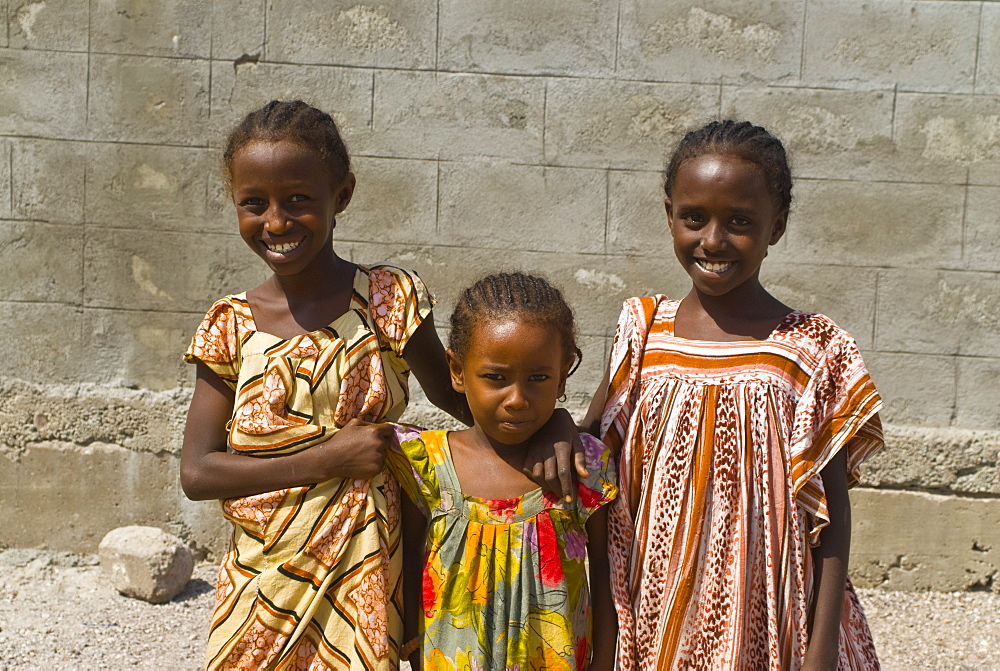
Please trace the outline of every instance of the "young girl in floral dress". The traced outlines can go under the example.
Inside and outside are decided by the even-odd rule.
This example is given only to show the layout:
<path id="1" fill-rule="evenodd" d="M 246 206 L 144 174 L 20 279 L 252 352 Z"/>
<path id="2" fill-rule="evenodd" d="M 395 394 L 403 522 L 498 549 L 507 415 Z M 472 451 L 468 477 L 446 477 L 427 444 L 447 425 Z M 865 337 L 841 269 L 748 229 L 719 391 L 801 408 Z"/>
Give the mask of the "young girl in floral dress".
<path id="1" fill-rule="evenodd" d="M 416 628 L 421 633 L 406 650 L 414 667 L 434 671 L 476 669 L 607 669 L 614 666 L 615 624 L 608 574 L 605 506 L 617 493 L 609 450 L 590 435 L 583 437 L 586 475 L 579 480 L 576 501 L 568 502 L 540 489 L 521 472 L 533 436 L 550 420 L 574 359 L 579 357 L 572 313 L 558 290 L 540 278 L 519 273 L 503 273 L 485 277 L 462 294 L 452 316 L 448 355 L 453 388 L 466 396 L 475 424 L 463 431 L 401 432 L 401 450 L 390 453 L 389 464 L 417 509 L 407 509 L 404 526 L 424 544 L 424 554 L 407 584 L 422 587 L 408 592 L 407 606 L 419 619 Z M 589 587 L 584 561 L 589 554 Z"/>

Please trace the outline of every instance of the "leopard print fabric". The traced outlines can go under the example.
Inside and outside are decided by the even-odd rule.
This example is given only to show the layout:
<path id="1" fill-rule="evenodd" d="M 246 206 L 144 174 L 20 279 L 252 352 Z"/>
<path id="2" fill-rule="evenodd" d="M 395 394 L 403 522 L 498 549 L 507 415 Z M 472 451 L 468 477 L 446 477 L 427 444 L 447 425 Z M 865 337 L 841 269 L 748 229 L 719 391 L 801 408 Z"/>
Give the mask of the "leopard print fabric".
<path id="1" fill-rule="evenodd" d="M 672 334 L 678 302 L 656 296 L 626 300 L 613 345 L 608 396 L 601 436 L 618 454 L 621 493 L 610 512 L 609 529 L 612 587 L 620 624 L 619 661 L 620 669 L 798 669 L 808 646 L 808 619 L 812 589 L 811 545 L 819 542 L 828 518 L 820 471 L 840 449 L 848 449 L 849 482 L 856 483 L 860 463 L 883 444 L 878 414 L 881 403 L 852 338 L 823 315 L 792 312 L 766 340 L 722 343 L 685 340 Z M 841 625 L 840 666 L 846 669 L 875 669 L 879 666 L 860 604 L 848 583 Z"/>

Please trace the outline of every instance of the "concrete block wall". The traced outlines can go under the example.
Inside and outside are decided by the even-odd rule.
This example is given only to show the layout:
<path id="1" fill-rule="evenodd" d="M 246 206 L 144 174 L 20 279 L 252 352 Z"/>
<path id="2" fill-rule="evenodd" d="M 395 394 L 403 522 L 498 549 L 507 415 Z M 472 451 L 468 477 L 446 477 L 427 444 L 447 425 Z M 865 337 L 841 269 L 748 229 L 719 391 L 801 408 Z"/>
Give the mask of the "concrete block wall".
<path id="1" fill-rule="evenodd" d="M 227 536 L 215 505 L 187 502 L 177 484 L 177 454 L 193 373 L 179 358 L 202 313 L 217 296 L 254 286 L 264 269 L 239 238 L 217 167 L 223 135 L 244 113 L 272 98 L 303 98 L 336 115 L 354 157 L 359 184 L 355 200 L 338 223 L 336 248 L 356 262 L 391 261 L 417 270 L 439 295 L 438 324 L 444 324 L 457 290 L 489 269 L 520 268 L 543 272 L 565 289 L 578 314 L 586 362 L 570 383 L 570 408 L 581 409 L 596 385 L 622 298 L 657 291 L 680 296 L 687 286 L 666 235 L 659 180 L 666 153 L 684 131 L 717 117 L 747 118 L 771 128 L 789 147 L 796 179 L 789 233 L 765 263 L 763 277 L 778 296 L 798 308 L 825 312 L 855 335 L 886 401 L 888 448 L 870 464 L 856 499 L 855 570 L 860 583 L 902 588 L 999 589 L 1000 537 L 981 520 L 1000 517 L 1000 2 L 913 0 L 686 1 L 682 0 L 380 0 L 46 1 L 0 0 L 0 276 L 0 329 L 7 352 L 0 378 L 0 495 L 12 513 L 0 533 L 0 544 L 92 551 L 106 530 L 125 523 L 156 524 L 185 537 L 203 553 L 219 553 Z M 418 394 L 410 419 L 435 421 Z"/>

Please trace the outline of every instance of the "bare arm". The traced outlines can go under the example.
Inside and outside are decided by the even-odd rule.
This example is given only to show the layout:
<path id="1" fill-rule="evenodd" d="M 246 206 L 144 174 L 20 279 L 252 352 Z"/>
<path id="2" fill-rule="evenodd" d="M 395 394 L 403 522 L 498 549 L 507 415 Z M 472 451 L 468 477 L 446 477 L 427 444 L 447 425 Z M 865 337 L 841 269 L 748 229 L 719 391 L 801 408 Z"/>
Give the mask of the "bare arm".
<path id="1" fill-rule="evenodd" d="M 420 623 L 422 610 L 422 587 L 427 525 L 427 520 L 419 509 L 404 494 L 402 508 L 403 564 L 404 594 L 404 632 L 403 641 L 404 645 L 420 635 L 421 631 Z M 420 671 L 422 659 L 420 646 L 408 658 L 412 671 Z"/>
<path id="2" fill-rule="evenodd" d="M 369 479 L 381 471 L 387 445 L 393 431 L 387 424 L 370 424 L 355 418 L 326 442 L 293 454 L 263 459 L 226 452 L 227 438 L 226 425 L 233 412 L 235 393 L 210 369 L 199 361 L 194 393 L 188 413 L 181 455 L 181 484 L 186 495 L 193 500 L 221 499 L 246 496 L 297 486 L 307 485 L 339 477 Z"/>
<path id="3" fill-rule="evenodd" d="M 836 670 L 838 661 L 839 629 L 845 590 L 851 538 L 851 514 L 847 483 L 847 446 L 831 459 L 821 473 L 831 522 L 821 533 L 819 546 L 812 549 L 814 564 L 813 606 L 811 616 L 811 629 L 809 643 L 802 669 L 811 670 Z"/>
<path id="4" fill-rule="evenodd" d="M 587 522 L 588 543 L 589 580 L 591 595 L 592 626 L 593 636 L 593 654 L 589 670 L 594 671 L 612 670 L 615 666 L 616 648 L 618 627 L 617 614 L 613 603 L 610 582 L 610 571 L 607 534 L 608 508 L 604 506 L 593 513 Z"/>
<path id="5" fill-rule="evenodd" d="M 599 437 L 601 419 L 606 405 L 608 391 L 610 384 L 610 374 L 607 367 L 603 376 L 593 397 L 585 417 L 580 426 L 580 430 L 595 436 Z"/>
<path id="6" fill-rule="evenodd" d="M 433 318 L 430 313 L 417 328 L 405 345 L 403 357 L 415 376 L 429 401 L 468 426 L 472 425 L 473 421 L 464 394 L 455 391 L 452 387 L 445 350 L 434 327 Z"/>

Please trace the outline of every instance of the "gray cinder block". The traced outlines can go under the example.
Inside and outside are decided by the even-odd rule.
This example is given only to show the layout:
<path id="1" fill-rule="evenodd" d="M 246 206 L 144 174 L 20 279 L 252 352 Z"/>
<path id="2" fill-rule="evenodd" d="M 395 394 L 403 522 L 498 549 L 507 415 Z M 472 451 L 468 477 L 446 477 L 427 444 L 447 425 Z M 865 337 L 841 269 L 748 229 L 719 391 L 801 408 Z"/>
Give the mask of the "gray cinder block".
<path id="1" fill-rule="evenodd" d="M 247 63 L 237 66 L 231 61 L 214 61 L 212 65 L 211 128 L 210 144 L 220 147 L 224 144 L 227 133 L 248 113 L 273 99 L 286 100 L 301 99 L 331 114 L 341 130 L 352 154 L 363 150 L 371 131 L 373 73 L 362 69 L 325 66 L 262 63 Z"/>
<path id="2" fill-rule="evenodd" d="M 439 216 L 440 233 L 452 244 L 538 251 L 579 252 L 604 252 L 604 212 L 606 197 L 606 173 L 602 170 L 462 162 L 442 165 Z"/>
<path id="3" fill-rule="evenodd" d="M 1000 349 L 1000 283 L 995 273 L 896 269 L 881 271 L 879 279 L 879 290 L 876 346 L 881 350 L 896 352 L 914 352 L 993 357 Z"/>
<path id="4" fill-rule="evenodd" d="M 22 2 L 4 2 L 7 12 L 7 23 L 10 36 L 10 46 L 14 48 L 85 52 L 88 48 L 88 31 L 81 28 L 88 26 L 89 3 L 79 2 Z"/>
<path id="5" fill-rule="evenodd" d="M 542 158 L 545 82 L 538 78 L 440 73 L 386 71 L 375 73 L 375 101 L 372 139 L 367 151 L 374 154 L 409 158 L 452 159 L 471 157 L 485 157 L 537 163 Z"/>
<path id="6" fill-rule="evenodd" d="M 505 0 L 487 3 L 471 3 L 464 0 L 447 0 L 440 3 L 440 39 L 438 67 L 446 70 L 584 76 L 599 76 L 614 73 L 618 4 L 606 2 L 537 2 L 533 0 Z"/>
<path id="7" fill-rule="evenodd" d="M 968 96 L 921 94 L 898 94 L 896 109 L 896 137 L 901 154 L 915 164 L 933 167 L 940 171 L 941 177 L 932 181 L 953 181 L 960 183 L 1000 186 L 1000 96 Z"/>
<path id="8" fill-rule="evenodd" d="M 165 603 L 181 592 L 191 577 L 194 563 L 192 553 L 179 539 L 154 527 L 142 526 L 129 526 L 111 530 L 98 545 L 102 571 L 111 581 L 116 589 L 124 595 L 154 603 Z"/>
<path id="9" fill-rule="evenodd" d="M 59 138 L 81 138 L 86 135 L 88 55 L 84 53 L 50 52 L 11 49 L 0 51 L 0 69 L 3 73 L 0 83 L 0 133 Z"/>
<path id="10" fill-rule="evenodd" d="M 885 352 L 875 350 L 863 352 L 865 363 L 886 405 L 881 414 L 884 422 L 922 426 L 948 426 L 955 410 L 956 369 L 952 358 L 946 355 Z"/>
<path id="11" fill-rule="evenodd" d="M 204 146 L 208 141 L 207 124 L 209 114 L 209 62 L 205 60 L 93 54 L 91 58 L 88 107 L 88 126 L 91 139 L 97 140 Z"/>
<path id="12" fill-rule="evenodd" d="M 963 242 L 963 260 L 967 269 L 996 272 L 1000 271 L 1000 198 L 1000 187 L 980 187 L 970 186 L 968 192 L 965 234 Z"/>
<path id="13" fill-rule="evenodd" d="M 276 61 L 316 64 L 329 64 L 402 68 L 430 68 L 434 66 L 437 23 L 437 0 L 413 0 L 405 2 L 376 2 L 352 0 L 303 0 L 297 2 L 271 6 L 280 10 L 269 15 L 267 40 L 269 58 Z"/>
<path id="14" fill-rule="evenodd" d="M 549 84 L 547 93 L 546 160 L 562 165 L 606 167 L 639 170 L 659 170 L 663 168 L 666 154 L 685 133 L 718 115 L 719 87 L 710 85 L 671 84 L 598 79 L 556 79 Z"/>
<path id="15" fill-rule="evenodd" d="M 357 184 L 354 196 L 346 211 L 338 217 L 337 228 L 334 234 L 336 239 L 357 241 L 378 240 L 389 243 L 424 245 L 439 241 L 436 226 L 439 164 L 434 161 L 360 157 L 353 160 Z"/>
<path id="16" fill-rule="evenodd" d="M 90 18 L 91 49 L 96 52 L 154 56 L 207 58 L 211 55 L 212 4 L 196 0 L 176 0 L 166 3 L 138 3 L 128 0 L 108 0 L 92 6 Z"/>
<path id="17" fill-rule="evenodd" d="M 939 166 L 929 166 L 900 156 L 893 141 L 893 114 L 895 98 L 891 91 L 879 90 L 863 91 L 802 88 L 746 87 L 724 86 L 721 115 L 725 118 L 747 119 L 765 127 L 781 139 L 792 158 L 795 178 L 842 179 L 846 174 L 856 179 L 944 181 L 949 173 L 943 174 Z M 953 175 L 956 182 L 962 182 L 961 170 L 955 170 Z"/>
<path id="18" fill-rule="evenodd" d="M 5 299 L 13 301 L 38 301 L 52 303 L 82 304 L 83 296 L 83 267 L 82 263 L 83 231 L 81 225 L 56 225 L 30 221 L 5 222 L 0 220 L 0 236 L 5 242 L 0 247 L 0 282 L 5 288 L 3 294 Z"/>
<path id="19" fill-rule="evenodd" d="M 104 227 L 149 230 L 225 233 L 235 231 L 235 219 L 223 222 L 209 213 L 207 193 L 222 180 L 215 167 L 220 159 L 218 152 L 211 149 L 110 143 L 90 143 L 86 178 L 87 187 L 86 210 L 87 221 Z"/>
<path id="20" fill-rule="evenodd" d="M 10 164 L 12 168 L 10 186 L 12 191 L 11 216 L 15 219 L 31 219 L 64 224 L 82 224 L 84 220 L 85 186 L 85 177 L 87 166 L 87 147 L 86 143 L 52 140 L 19 139 L 13 142 Z"/>
<path id="21" fill-rule="evenodd" d="M 799 221 L 800 225 L 790 225 L 785 237 L 787 253 L 798 262 L 822 264 L 835 257 L 838 264 L 852 266 L 946 268 L 960 266 L 962 250 L 962 218 L 966 188 L 957 185 L 886 183 L 859 181 L 825 181 L 799 180 L 795 183 L 792 222 Z"/>
<path id="22" fill-rule="evenodd" d="M 687 82 L 742 82 L 762 79 L 770 81 L 797 80 L 800 70 L 802 38 L 803 0 L 793 0 L 777 3 L 735 3 L 718 0 L 695 2 L 688 0 L 622 0 L 618 61 L 618 72 L 627 78 Z"/>
<path id="23" fill-rule="evenodd" d="M 980 7 L 973 3 L 900 0 L 894 2 L 860 3 L 849 0 L 810 0 L 805 30 L 803 79 L 810 84 L 891 88 L 898 85 L 901 90 L 972 93 L 974 80 L 976 52 Z"/>

